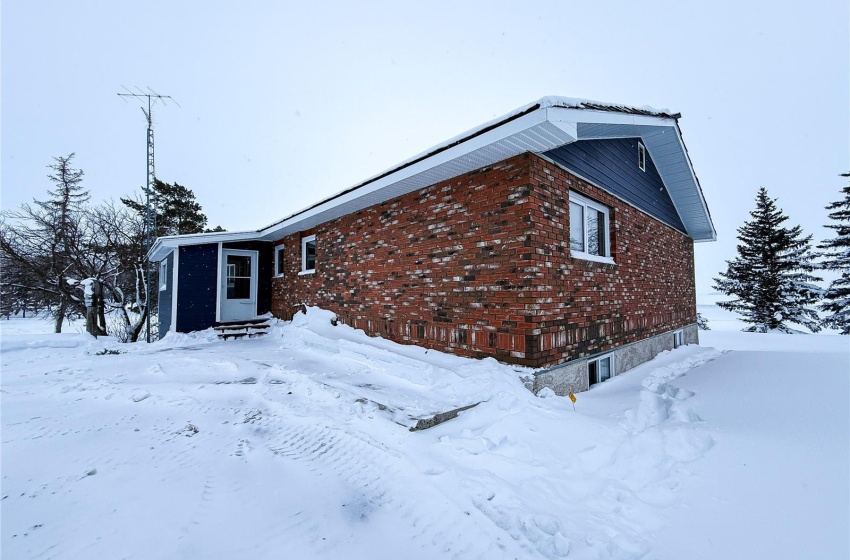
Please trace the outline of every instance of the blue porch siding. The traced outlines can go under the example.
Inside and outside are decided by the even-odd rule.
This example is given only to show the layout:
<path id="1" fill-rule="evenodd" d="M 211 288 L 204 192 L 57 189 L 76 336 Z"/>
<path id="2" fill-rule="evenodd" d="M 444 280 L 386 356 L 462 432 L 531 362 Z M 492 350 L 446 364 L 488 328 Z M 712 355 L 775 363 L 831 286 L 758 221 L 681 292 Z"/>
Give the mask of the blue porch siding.
<path id="1" fill-rule="evenodd" d="M 179 247 L 178 306 L 176 320 L 176 331 L 181 332 L 188 332 L 206 329 L 214 325 L 215 321 L 218 274 L 218 244 L 204 244 Z"/>
<path id="2" fill-rule="evenodd" d="M 159 338 L 164 337 L 171 327 L 172 308 L 174 252 L 168 254 L 165 259 L 167 268 L 165 283 L 166 289 L 158 291 L 158 325 Z M 157 287 L 161 286 L 164 279 L 160 278 Z"/>
<path id="3" fill-rule="evenodd" d="M 592 182 L 666 224 L 686 234 L 685 228 L 656 168 L 648 151 L 646 153 L 646 171 L 641 171 L 638 165 L 638 138 L 578 141 L 549 151 L 543 154 L 566 169 Z"/>

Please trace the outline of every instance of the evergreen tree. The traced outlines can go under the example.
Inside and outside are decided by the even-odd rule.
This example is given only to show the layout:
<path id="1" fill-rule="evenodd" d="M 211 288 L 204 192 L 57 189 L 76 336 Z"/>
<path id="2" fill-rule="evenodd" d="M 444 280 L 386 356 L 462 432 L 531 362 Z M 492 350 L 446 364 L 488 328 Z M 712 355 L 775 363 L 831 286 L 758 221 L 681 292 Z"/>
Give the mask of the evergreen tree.
<path id="1" fill-rule="evenodd" d="M 850 184 L 842 189 L 844 198 L 825 207 L 832 211 L 827 216 L 837 223 L 824 226 L 837 231 L 837 237 L 822 242 L 818 247 L 826 251 L 820 255 L 826 259 L 821 265 L 823 269 L 840 272 L 840 277 L 832 281 L 824 294 L 820 309 L 830 314 L 823 321 L 823 325 L 840 330 L 841 334 L 850 334 Z M 845 173 L 842 177 L 850 177 L 850 173 Z"/>
<path id="2" fill-rule="evenodd" d="M 177 183 L 169 184 L 156 178 L 151 198 L 151 204 L 156 210 L 156 226 L 155 237 L 185 234 L 199 233 L 204 232 L 207 224 L 207 217 L 202 211 L 202 207 L 197 201 L 192 190 Z M 143 216 L 145 212 L 145 205 L 144 196 L 141 195 L 135 199 L 121 198 L 122 203 Z"/>
<path id="3" fill-rule="evenodd" d="M 83 171 L 72 167 L 74 153 L 67 156 L 54 157 L 54 163 L 47 167 L 53 172 L 47 176 L 54 185 L 54 190 L 48 190 L 48 198 L 42 201 L 34 200 L 35 206 L 24 204 L 19 211 L 3 212 L 0 221 L 0 250 L 3 254 L 5 297 L 40 292 L 42 298 L 47 298 L 48 305 L 55 317 L 55 332 L 61 332 L 62 319 L 81 313 L 82 298 L 74 279 L 80 260 L 80 253 L 85 247 L 81 236 L 80 223 L 89 194 L 82 186 Z"/>
<path id="4" fill-rule="evenodd" d="M 714 288 L 736 299 L 717 303 L 722 308 L 740 313 L 751 326 L 743 330 L 750 332 L 796 332 L 787 326 L 786 322 L 802 325 L 814 332 L 820 330 L 819 318 L 815 310 L 810 307 L 818 301 L 822 290 L 812 283 L 821 280 L 811 274 L 817 267 L 812 261 L 811 236 L 801 237 L 801 227 L 786 228 L 780 225 L 788 219 L 763 186 L 756 195 L 756 208 L 751 213 L 752 219 L 739 228 L 737 258 L 727 262 L 728 268 L 715 279 Z"/>

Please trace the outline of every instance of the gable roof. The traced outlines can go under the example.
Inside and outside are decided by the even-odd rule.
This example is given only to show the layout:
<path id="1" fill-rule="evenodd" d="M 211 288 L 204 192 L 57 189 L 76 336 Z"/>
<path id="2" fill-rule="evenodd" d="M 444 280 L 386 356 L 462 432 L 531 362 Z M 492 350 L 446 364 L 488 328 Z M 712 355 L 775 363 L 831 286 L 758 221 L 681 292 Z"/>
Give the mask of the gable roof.
<path id="1" fill-rule="evenodd" d="M 636 107 L 572 98 L 549 96 L 524 106 L 448 140 L 360 183 L 258 230 L 240 232 L 159 237 L 149 252 L 150 260 L 161 260 L 176 246 L 251 239 L 272 241 L 293 233 L 309 229 L 325 222 L 526 152 L 541 153 L 579 140 L 641 137 L 654 162 L 689 236 L 696 241 L 714 241 L 716 234 L 700 185 L 694 171 L 678 125 L 680 114 L 648 107 Z"/>

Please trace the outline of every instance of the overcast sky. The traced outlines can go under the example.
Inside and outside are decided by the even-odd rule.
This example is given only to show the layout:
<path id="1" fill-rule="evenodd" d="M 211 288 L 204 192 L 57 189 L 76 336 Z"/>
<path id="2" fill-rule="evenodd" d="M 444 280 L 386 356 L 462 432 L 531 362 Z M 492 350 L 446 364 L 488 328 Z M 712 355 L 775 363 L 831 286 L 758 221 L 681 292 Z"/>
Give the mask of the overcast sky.
<path id="1" fill-rule="evenodd" d="M 116 2 L 2 0 L 2 207 L 8 210 L 45 193 L 50 158 L 74 152 L 94 200 L 122 197 L 139 189 L 145 181 L 145 119 L 137 103 L 125 103 L 115 93 L 138 86 L 172 96 L 181 104 L 155 107 L 156 176 L 192 188 L 211 223 L 232 230 L 259 228 L 358 182 L 459 133 L 545 95 L 562 95 L 681 111 L 680 127 L 717 228 L 719 241 L 696 246 L 698 292 L 710 292 L 711 279 L 734 254 L 736 230 L 749 216 L 757 189 L 764 185 L 792 220 L 820 240 L 827 235 L 824 206 L 839 197 L 843 172 L 850 171 L 850 18 L 847 0 L 821 0 L 810 3 L 776 1 L 654 2 L 418 2 L 282 2 L 162 1 Z"/>

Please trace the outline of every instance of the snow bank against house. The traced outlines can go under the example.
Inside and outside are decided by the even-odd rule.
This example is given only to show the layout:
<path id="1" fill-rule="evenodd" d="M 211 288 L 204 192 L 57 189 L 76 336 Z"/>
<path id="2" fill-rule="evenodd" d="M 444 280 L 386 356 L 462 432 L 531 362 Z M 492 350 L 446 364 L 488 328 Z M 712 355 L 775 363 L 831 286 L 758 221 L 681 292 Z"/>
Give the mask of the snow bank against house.
<path id="1" fill-rule="evenodd" d="M 332 322 L 330 313 L 311 308 L 289 323 L 277 322 L 265 338 L 221 342 L 211 331 L 169 336 L 157 343 L 127 345 L 77 334 L 37 334 L 2 323 L 2 488 L 0 542 L 4 558 L 412 558 L 576 558 L 583 559 L 848 558 L 848 337 L 700 333 L 713 347 L 684 346 L 579 395 L 575 406 L 565 397 L 536 398 L 518 382 L 524 371 L 489 360 L 472 360 L 390 342 Z M 456 418 L 425 431 L 409 432 L 419 418 L 479 402 Z"/>

